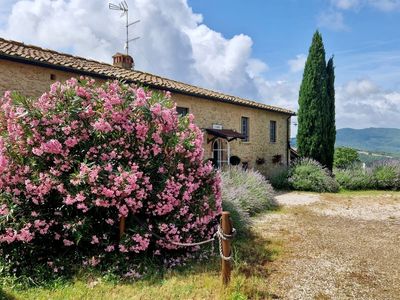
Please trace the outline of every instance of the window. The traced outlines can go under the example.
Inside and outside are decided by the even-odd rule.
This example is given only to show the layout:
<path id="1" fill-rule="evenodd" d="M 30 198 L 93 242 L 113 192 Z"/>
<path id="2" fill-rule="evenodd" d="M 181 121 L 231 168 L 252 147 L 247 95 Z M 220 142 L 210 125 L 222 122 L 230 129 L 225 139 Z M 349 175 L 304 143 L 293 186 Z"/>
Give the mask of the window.
<path id="1" fill-rule="evenodd" d="M 249 140 L 249 118 L 247 117 L 242 117 L 241 120 L 241 132 L 245 137 L 246 138 L 242 140 L 245 142 L 248 142 Z"/>
<path id="2" fill-rule="evenodd" d="M 272 143 L 276 143 L 276 121 L 270 121 L 270 142 Z"/>
<path id="3" fill-rule="evenodd" d="M 185 107 L 178 107 L 176 108 L 178 115 L 182 116 L 186 116 L 189 112 L 189 108 Z"/>
<path id="4" fill-rule="evenodd" d="M 220 169 L 226 167 L 224 166 L 229 166 L 229 160 L 230 154 L 229 141 L 225 140 L 219 138 L 214 141 L 212 146 L 213 154 L 213 159 L 214 165 L 215 167 Z"/>

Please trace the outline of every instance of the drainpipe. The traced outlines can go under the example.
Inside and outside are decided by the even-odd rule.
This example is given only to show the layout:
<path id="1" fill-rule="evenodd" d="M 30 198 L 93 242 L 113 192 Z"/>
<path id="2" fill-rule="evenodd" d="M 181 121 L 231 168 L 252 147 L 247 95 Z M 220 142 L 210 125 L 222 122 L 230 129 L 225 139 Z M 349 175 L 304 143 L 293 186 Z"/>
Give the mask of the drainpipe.
<path id="1" fill-rule="evenodd" d="M 291 123 L 290 121 L 291 117 L 290 115 L 287 119 L 287 166 L 289 166 L 290 156 L 290 127 Z"/>

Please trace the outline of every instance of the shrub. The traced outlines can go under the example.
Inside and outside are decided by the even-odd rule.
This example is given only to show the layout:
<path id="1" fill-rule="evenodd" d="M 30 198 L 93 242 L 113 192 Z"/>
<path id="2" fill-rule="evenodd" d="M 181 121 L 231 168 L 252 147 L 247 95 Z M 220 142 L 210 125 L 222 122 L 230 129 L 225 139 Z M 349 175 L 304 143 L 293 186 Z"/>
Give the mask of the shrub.
<path id="1" fill-rule="evenodd" d="M 274 194 L 272 186 L 268 182 L 263 175 L 253 169 L 245 170 L 239 167 L 232 167 L 227 171 L 222 173 L 222 196 L 223 202 L 230 202 L 237 203 L 243 211 L 247 212 L 250 216 L 267 209 L 271 209 L 275 204 Z"/>
<path id="2" fill-rule="evenodd" d="M 350 169 L 339 169 L 335 170 L 335 177 L 341 188 L 352 190 L 366 190 L 375 188 L 375 181 L 372 174 L 371 170 L 368 169 L 364 170 L 360 168 L 354 168 Z"/>
<path id="3" fill-rule="evenodd" d="M 335 149 L 334 158 L 334 167 L 342 169 L 348 168 L 354 165 L 355 164 L 360 162 L 359 157 L 357 150 L 350 148 L 344 147 L 340 147 Z"/>
<path id="4" fill-rule="evenodd" d="M 275 189 L 282 190 L 286 190 L 290 189 L 290 185 L 288 180 L 289 174 L 289 168 L 285 167 L 284 168 L 280 168 L 274 171 L 270 177 L 269 180 L 271 184 Z"/>
<path id="5" fill-rule="evenodd" d="M 373 172 L 373 178 L 378 189 L 400 189 L 400 163 L 396 161 L 385 161 L 374 164 L 372 167 Z"/>
<path id="6" fill-rule="evenodd" d="M 67 269 L 69 262 L 106 268 L 107 261 L 120 271 L 138 262 L 145 256 L 167 261 L 175 257 L 188 256 L 199 247 L 183 248 L 171 244 L 167 241 L 177 241 L 185 243 L 207 239 L 214 234 L 217 217 L 221 212 L 220 180 L 213 170 L 211 163 L 203 163 L 202 132 L 193 122 L 193 116 L 179 118 L 168 94 L 155 93 L 117 82 L 110 82 L 98 87 L 94 81 L 81 78 L 68 80 L 65 84 L 57 83 L 53 84 L 50 91 L 37 99 L 29 99 L 7 92 L 1 100 L 0 121 L 0 256 L 4 264 L 18 274 L 22 270 L 35 270 L 34 264 L 41 264 L 56 272 Z M 126 217 L 126 233 L 118 239 L 118 223 L 122 217 Z M 154 237 L 150 232 L 162 236 L 162 241 Z"/>
<path id="7" fill-rule="evenodd" d="M 359 168 L 354 168 L 343 170 L 335 169 L 335 175 L 338 182 L 342 188 L 350 190 L 386 189 L 400 189 L 400 163 L 397 161 L 381 161 L 375 163 L 370 167 L 365 169 Z"/>
<path id="8" fill-rule="evenodd" d="M 289 173 L 289 182 L 292 188 L 296 190 L 306 191 L 321 192 L 336 192 L 339 190 L 339 186 L 335 179 L 331 177 L 328 171 L 324 168 L 316 161 L 312 159 L 307 158 L 303 158 L 295 161 L 291 167 Z"/>

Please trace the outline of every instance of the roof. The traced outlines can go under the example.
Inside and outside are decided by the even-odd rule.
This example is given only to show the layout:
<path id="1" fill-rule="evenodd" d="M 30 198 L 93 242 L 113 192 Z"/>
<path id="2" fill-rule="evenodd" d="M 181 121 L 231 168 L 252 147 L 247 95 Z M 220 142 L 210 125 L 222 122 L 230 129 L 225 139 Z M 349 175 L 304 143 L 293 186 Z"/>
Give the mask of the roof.
<path id="1" fill-rule="evenodd" d="M 210 134 L 216 136 L 214 137 L 219 137 L 229 140 L 227 141 L 231 141 L 238 138 L 240 139 L 244 139 L 245 137 L 246 136 L 242 134 L 230 129 L 214 129 L 209 128 L 205 129 L 205 131 Z"/>
<path id="2" fill-rule="evenodd" d="M 107 79 L 119 79 L 134 83 L 140 84 L 154 88 L 203 98 L 245 106 L 271 111 L 292 115 L 296 115 L 293 111 L 278 107 L 273 106 L 210 90 L 147 73 L 135 70 L 127 70 L 113 65 L 58 52 L 18 42 L 0 38 L 0 58 L 31 64 L 39 65 L 45 67 L 67 71 L 89 76 Z"/>

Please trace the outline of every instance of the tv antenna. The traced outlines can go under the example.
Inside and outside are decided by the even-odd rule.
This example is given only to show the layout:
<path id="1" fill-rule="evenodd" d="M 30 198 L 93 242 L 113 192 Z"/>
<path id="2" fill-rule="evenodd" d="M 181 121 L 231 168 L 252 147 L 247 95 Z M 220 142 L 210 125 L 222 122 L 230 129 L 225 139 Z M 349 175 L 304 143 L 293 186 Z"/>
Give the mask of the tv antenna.
<path id="1" fill-rule="evenodd" d="M 139 39 L 141 37 L 137 37 L 130 39 L 129 36 L 129 27 L 141 21 L 137 20 L 133 22 L 129 23 L 129 16 L 128 12 L 129 10 L 127 2 L 124 0 L 117 5 L 112 3 L 109 3 L 109 9 L 112 10 L 122 11 L 121 17 L 126 16 L 126 40 L 125 44 L 126 54 L 129 55 L 129 43 Z"/>

